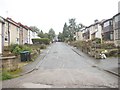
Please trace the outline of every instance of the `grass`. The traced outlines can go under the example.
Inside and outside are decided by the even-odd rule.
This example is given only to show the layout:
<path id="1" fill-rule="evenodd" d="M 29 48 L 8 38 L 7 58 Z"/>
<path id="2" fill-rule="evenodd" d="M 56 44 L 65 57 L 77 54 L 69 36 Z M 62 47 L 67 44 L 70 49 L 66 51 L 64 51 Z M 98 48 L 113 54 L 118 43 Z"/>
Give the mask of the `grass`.
<path id="1" fill-rule="evenodd" d="M 14 71 L 9 71 L 3 70 L 3 71 L 0 78 L 3 80 L 6 80 L 18 77 L 22 70 L 20 69 L 18 69 Z"/>
<path id="2" fill-rule="evenodd" d="M 18 65 L 19 69 L 20 68 L 28 64 L 30 62 L 20 62 Z"/>
<path id="3" fill-rule="evenodd" d="M 8 71 L 4 69 L 5 70 L 0 70 L 3 72 L 0 72 L 0 80 L 6 80 L 18 77 L 22 70 L 23 69 L 20 69 L 22 67 L 33 61 L 37 58 L 37 56 L 39 55 L 35 54 L 32 56 L 31 54 L 31 58 L 32 60 L 28 62 L 23 62 L 19 63 L 19 69 L 15 70 L 16 71 Z M 46 49 L 46 45 L 28 45 L 28 48 L 29 46 L 32 50 L 45 49 Z"/>

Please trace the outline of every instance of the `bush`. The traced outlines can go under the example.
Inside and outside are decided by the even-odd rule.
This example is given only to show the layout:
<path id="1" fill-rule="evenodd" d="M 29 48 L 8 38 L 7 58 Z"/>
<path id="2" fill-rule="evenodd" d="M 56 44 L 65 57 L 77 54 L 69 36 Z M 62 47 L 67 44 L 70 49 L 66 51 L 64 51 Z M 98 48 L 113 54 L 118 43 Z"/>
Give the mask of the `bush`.
<path id="1" fill-rule="evenodd" d="M 46 45 L 42 44 L 40 47 L 40 49 L 46 49 Z"/>
<path id="2" fill-rule="evenodd" d="M 18 46 L 17 46 L 13 49 L 12 54 L 13 52 L 16 56 L 17 55 L 23 50 Z"/>
<path id="3" fill-rule="evenodd" d="M 118 56 L 118 49 L 113 49 L 109 51 L 109 56 Z"/>
<path id="4" fill-rule="evenodd" d="M 96 44 L 100 44 L 101 43 L 101 39 L 100 38 L 96 38 L 91 40 L 96 42 Z"/>
<path id="5" fill-rule="evenodd" d="M 32 49 L 29 47 L 25 45 L 23 46 L 22 47 L 22 51 L 27 51 L 32 52 Z"/>
<path id="6" fill-rule="evenodd" d="M 115 43 L 103 43 L 102 45 L 101 43 L 101 48 L 108 49 L 116 48 L 114 44 Z"/>
<path id="7" fill-rule="evenodd" d="M 36 38 L 32 39 L 33 44 L 46 44 L 46 45 L 50 43 L 50 40 L 47 38 Z"/>
<path id="8" fill-rule="evenodd" d="M 17 45 L 18 47 L 18 44 L 11 44 L 10 47 L 10 51 L 13 52 L 13 50 L 14 50 Z"/>
<path id="9" fill-rule="evenodd" d="M 18 55 L 21 53 L 19 52 L 26 51 L 32 52 L 32 49 L 29 47 L 25 45 L 19 45 L 15 44 L 10 46 L 10 50 L 13 54 Z"/>

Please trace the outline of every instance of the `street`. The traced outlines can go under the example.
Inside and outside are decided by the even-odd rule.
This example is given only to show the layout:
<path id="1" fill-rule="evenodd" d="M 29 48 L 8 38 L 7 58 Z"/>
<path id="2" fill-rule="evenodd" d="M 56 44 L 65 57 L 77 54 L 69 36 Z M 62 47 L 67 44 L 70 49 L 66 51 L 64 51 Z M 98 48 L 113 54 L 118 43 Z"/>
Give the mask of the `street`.
<path id="1" fill-rule="evenodd" d="M 83 56 L 83 53 L 80 55 L 73 51 L 70 46 L 64 43 L 60 42 L 55 42 L 57 43 L 53 43 L 46 51 L 46 55 L 36 66 L 34 71 L 30 73 L 14 79 L 3 81 L 2 86 L 4 88 L 118 88 L 118 77 L 110 73 L 104 71 L 98 68 L 96 68 L 97 63 L 87 57 Z"/>

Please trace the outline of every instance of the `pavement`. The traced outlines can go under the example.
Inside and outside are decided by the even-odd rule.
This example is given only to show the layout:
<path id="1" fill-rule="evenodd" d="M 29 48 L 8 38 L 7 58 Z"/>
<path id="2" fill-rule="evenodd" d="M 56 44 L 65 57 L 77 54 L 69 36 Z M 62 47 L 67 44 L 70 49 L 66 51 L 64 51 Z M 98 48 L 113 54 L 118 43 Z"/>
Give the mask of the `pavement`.
<path id="1" fill-rule="evenodd" d="M 51 46 L 52 45 L 48 46 L 46 49 L 42 50 L 42 51 L 34 61 L 35 62 L 31 62 L 21 68 L 22 69 L 22 73 L 21 71 L 20 76 L 22 76 L 31 72 L 37 69 L 38 65 L 41 60 L 41 63 L 46 55 L 47 55 L 48 51 L 48 50 Z"/>
<path id="2" fill-rule="evenodd" d="M 101 65 L 99 60 L 95 60 L 91 57 L 87 56 L 86 54 L 81 52 L 76 52 L 79 51 L 79 50 L 66 44 L 61 42 L 57 42 L 50 45 L 33 63 L 29 64 L 22 68 L 26 69 L 25 71 L 24 69 L 24 74 L 27 70 L 27 73 L 22 75 L 21 77 L 16 78 L 9 80 L 3 81 L 3 85 L 2 83 L 3 88 L 44 88 L 118 88 L 118 76 L 115 75 L 111 73 L 106 72 L 105 70 L 101 69 L 98 68 L 99 64 Z M 101 60 L 101 61 L 105 61 L 103 60 Z M 42 58 L 41 56 L 42 54 Z M 100 63 L 98 64 L 96 63 Z M 105 66 L 104 64 L 103 66 Z"/>
<path id="3" fill-rule="evenodd" d="M 78 53 L 77 54 L 86 58 L 86 60 L 92 64 L 93 64 L 94 67 L 99 67 L 97 68 L 102 69 L 115 75 L 120 76 L 118 70 L 120 69 L 118 68 L 120 64 L 118 63 L 119 59 L 118 57 L 108 57 L 105 59 L 95 59 L 94 57 L 90 57 L 88 54 L 84 53 L 79 49 L 78 49 L 75 47 L 70 46 L 74 52 Z M 91 63 L 91 61 L 92 61 L 92 62 Z"/>

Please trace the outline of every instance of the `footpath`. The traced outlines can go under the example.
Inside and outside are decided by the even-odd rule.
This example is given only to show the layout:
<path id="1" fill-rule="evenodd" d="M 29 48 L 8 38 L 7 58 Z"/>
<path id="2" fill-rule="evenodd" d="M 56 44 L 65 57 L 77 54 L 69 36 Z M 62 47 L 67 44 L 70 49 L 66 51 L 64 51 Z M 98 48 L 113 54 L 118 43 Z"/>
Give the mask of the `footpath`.
<path id="1" fill-rule="evenodd" d="M 120 76 L 119 71 L 120 73 L 119 69 L 120 65 L 118 61 L 120 60 L 120 58 L 116 57 L 108 57 L 105 59 L 96 59 L 93 57 L 91 57 L 87 54 L 83 52 L 79 49 L 75 48 L 77 47 L 72 47 L 71 45 L 71 49 L 76 53 L 79 55 L 84 57 L 85 59 L 86 57 L 86 61 L 93 65 L 93 67 L 96 67 L 100 69 L 108 72 L 114 74 L 118 76 Z"/>
<path id="2" fill-rule="evenodd" d="M 39 68 L 40 61 L 41 62 L 42 62 L 44 58 L 47 54 L 49 49 L 51 46 L 52 45 L 49 46 L 40 53 L 40 55 L 38 55 L 38 57 L 32 62 L 31 62 L 28 64 L 22 67 L 22 73 L 21 71 L 20 76 L 27 74 Z"/>

